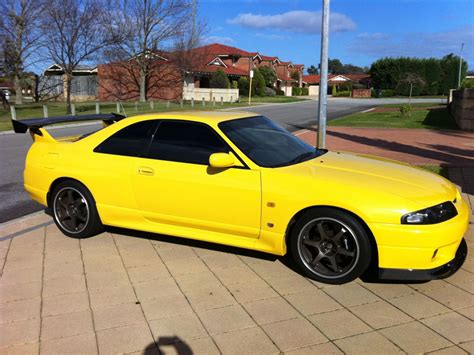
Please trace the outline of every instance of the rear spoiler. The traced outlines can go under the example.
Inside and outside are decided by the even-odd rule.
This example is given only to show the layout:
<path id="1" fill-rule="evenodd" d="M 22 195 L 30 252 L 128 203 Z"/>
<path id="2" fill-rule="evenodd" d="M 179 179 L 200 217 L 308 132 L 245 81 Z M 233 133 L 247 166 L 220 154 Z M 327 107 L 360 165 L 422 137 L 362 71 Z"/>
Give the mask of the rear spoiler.
<path id="1" fill-rule="evenodd" d="M 88 115 L 68 116 L 64 116 L 45 118 L 34 118 L 20 121 L 12 119 L 11 120 L 13 127 L 15 133 L 25 133 L 29 130 L 33 133 L 41 136 L 42 134 L 40 129 L 44 126 L 49 125 L 60 123 L 69 122 L 90 121 L 101 120 L 108 125 L 121 120 L 125 118 L 125 116 L 119 114 L 113 113 L 108 114 L 92 114 Z"/>

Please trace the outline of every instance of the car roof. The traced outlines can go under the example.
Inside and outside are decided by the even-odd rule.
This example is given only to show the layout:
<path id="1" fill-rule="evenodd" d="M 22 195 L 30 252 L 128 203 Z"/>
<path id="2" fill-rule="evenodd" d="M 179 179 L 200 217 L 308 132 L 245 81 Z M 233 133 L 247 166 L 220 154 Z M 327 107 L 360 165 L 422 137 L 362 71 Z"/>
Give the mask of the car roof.
<path id="1" fill-rule="evenodd" d="M 209 124 L 213 124 L 231 120 L 252 117 L 258 116 L 260 115 L 252 112 L 222 111 L 184 111 L 182 112 L 167 112 L 153 113 L 134 116 L 129 117 L 129 119 L 133 119 L 135 121 L 139 121 L 149 119 L 176 119 L 193 121 L 206 123 Z"/>

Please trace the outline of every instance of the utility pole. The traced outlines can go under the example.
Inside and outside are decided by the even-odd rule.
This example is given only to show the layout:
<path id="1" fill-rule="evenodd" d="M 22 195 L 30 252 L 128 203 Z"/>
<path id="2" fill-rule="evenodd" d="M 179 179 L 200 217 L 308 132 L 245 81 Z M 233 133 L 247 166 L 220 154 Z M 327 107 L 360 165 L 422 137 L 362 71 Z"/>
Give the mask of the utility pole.
<path id="1" fill-rule="evenodd" d="M 328 78 L 328 51 L 329 29 L 329 6 L 330 0 L 323 0 L 322 20 L 321 39 L 320 75 L 320 84 L 318 108 L 318 125 L 317 148 L 321 149 L 325 148 L 326 142 L 326 132 L 327 110 L 327 100 Z"/>
<path id="2" fill-rule="evenodd" d="M 252 70 L 250 70 L 249 77 L 250 77 L 249 84 L 249 91 L 248 104 L 250 107 L 251 103 L 252 86 L 252 80 L 254 75 L 254 71 Z"/>
<path id="3" fill-rule="evenodd" d="M 462 58 L 464 43 L 462 43 L 460 56 L 459 65 L 458 79 L 458 83 L 457 88 L 459 88 L 461 84 L 461 80 L 462 64 Z"/>

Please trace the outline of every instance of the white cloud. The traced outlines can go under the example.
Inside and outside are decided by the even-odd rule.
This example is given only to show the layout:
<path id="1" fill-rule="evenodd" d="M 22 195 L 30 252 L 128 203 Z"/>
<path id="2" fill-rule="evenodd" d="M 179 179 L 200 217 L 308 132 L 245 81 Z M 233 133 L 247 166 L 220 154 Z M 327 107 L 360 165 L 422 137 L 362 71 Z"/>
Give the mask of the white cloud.
<path id="1" fill-rule="evenodd" d="M 448 31 L 443 31 L 427 33 L 410 33 L 399 36 L 395 34 L 377 33 L 362 33 L 357 35 L 349 50 L 364 54 L 376 59 L 387 56 L 392 57 L 404 56 L 417 57 L 441 57 L 447 54 L 452 53 L 458 55 L 460 51 L 461 43 L 465 43 L 463 56 L 465 60 L 471 64 L 474 64 L 474 25 L 470 25 Z"/>
<path id="2" fill-rule="evenodd" d="M 255 36 L 261 38 L 269 40 L 283 40 L 288 39 L 291 37 L 287 35 L 270 34 L 264 33 L 257 32 L 259 33 L 255 33 Z"/>
<path id="3" fill-rule="evenodd" d="M 207 36 L 202 39 L 203 44 L 217 43 L 226 44 L 228 45 L 235 44 L 235 40 L 233 38 L 225 36 Z"/>
<path id="4" fill-rule="evenodd" d="M 321 11 L 290 11 L 281 14 L 273 15 L 265 15 L 249 13 L 240 14 L 234 18 L 226 21 L 231 24 L 236 24 L 251 28 L 264 29 L 268 28 L 296 32 L 312 34 L 320 33 L 321 29 Z M 356 24 L 348 16 L 333 11 L 330 15 L 330 30 L 333 32 L 339 32 L 352 31 L 356 29 Z"/>

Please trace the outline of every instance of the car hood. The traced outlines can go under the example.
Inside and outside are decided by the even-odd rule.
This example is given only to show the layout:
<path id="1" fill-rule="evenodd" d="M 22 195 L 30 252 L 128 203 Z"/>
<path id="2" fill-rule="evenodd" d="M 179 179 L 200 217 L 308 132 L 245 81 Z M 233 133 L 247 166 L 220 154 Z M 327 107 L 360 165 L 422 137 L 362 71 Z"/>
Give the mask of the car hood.
<path id="1" fill-rule="evenodd" d="M 403 199 L 412 201 L 422 208 L 455 199 L 457 194 L 457 189 L 450 181 L 438 175 L 419 168 L 395 161 L 367 155 L 337 152 L 328 152 L 319 157 L 287 168 L 294 169 L 293 173 L 309 175 L 313 178 L 342 183 L 346 186 L 369 190 L 373 192 L 380 191 L 382 196 L 389 194 L 398 196 Z"/>

